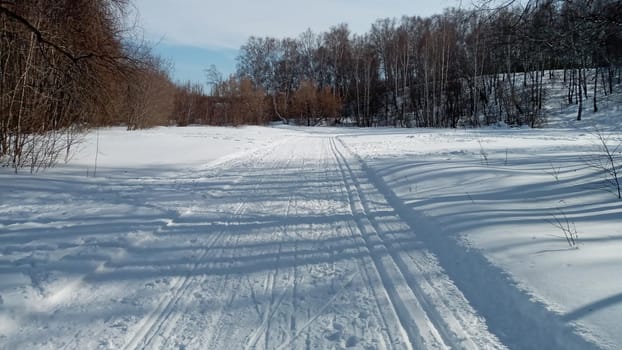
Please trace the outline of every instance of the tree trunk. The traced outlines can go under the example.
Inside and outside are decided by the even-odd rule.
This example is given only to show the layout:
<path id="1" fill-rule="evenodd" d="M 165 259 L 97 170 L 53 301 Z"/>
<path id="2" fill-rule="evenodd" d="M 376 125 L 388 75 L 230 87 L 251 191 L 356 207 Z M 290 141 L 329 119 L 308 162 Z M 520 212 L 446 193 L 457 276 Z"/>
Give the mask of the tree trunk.
<path id="1" fill-rule="evenodd" d="M 598 112 L 597 101 L 597 93 L 598 77 L 599 69 L 598 66 L 595 70 L 594 84 L 593 99 L 593 111 L 594 113 Z"/>
<path id="2" fill-rule="evenodd" d="M 577 87 L 578 85 L 578 104 L 577 121 L 581 121 L 582 116 L 583 102 L 583 97 L 582 93 L 583 91 L 581 85 L 581 81 L 582 77 L 581 68 L 579 68 L 578 77 L 578 82 Z"/>
<path id="3" fill-rule="evenodd" d="M 289 121 L 279 113 L 277 103 L 275 94 L 273 94 L 272 98 L 274 111 L 278 118 L 286 124 L 289 124 Z"/>

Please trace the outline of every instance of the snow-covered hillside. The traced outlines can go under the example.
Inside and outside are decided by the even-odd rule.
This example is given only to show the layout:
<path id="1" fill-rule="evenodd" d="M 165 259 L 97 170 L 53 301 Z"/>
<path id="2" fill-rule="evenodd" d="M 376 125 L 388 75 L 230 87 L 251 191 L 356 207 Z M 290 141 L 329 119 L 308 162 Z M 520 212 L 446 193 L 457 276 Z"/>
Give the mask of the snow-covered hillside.
<path id="1" fill-rule="evenodd" d="M 116 128 L 90 133 L 71 162 L 37 175 L 15 174 L 4 168 L 0 174 L 0 349 L 330 349 L 334 348 L 379 349 L 509 348 L 514 349 L 618 349 L 622 344 L 622 203 L 603 184 L 603 177 L 589 165 L 599 151 L 597 137 L 581 125 L 563 129 L 538 129 L 423 130 L 268 127 L 224 128 L 198 127 L 157 129 L 134 132 Z M 578 235 L 578 250 L 569 246 L 556 219 L 574 229 Z M 610 143 L 620 143 L 622 135 L 608 128 Z M 93 177 L 98 142 L 97 173 Z"/>

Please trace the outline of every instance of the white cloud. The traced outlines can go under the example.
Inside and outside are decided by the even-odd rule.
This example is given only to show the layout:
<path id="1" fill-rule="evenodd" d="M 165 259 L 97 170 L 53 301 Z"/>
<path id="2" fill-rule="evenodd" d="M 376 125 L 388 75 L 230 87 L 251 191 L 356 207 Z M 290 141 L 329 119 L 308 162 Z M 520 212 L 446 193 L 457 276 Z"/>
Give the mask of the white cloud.
<path id="1" fill-rule="evenodd" d="M 239 48 L 249 36 L 295 37 L 308 28 L 318 32 L 327 30 L 331 26 L 344 22 L 349 24 L 351 30 L 358 33 L 366 32 L 376 19 L 388 17 L 400 17 L 404 15 L 413 15 L 428 16 L 435 13 L 440 13 L 444 7 L 459 6 L 459 0 L 349 0 L 229 0 L 209 1 L 193 0 L 136 0 L 136 5 L 140 14 L 140 21 L 145 30 L 148 39 L 157 40 L 163 39 L 172 44 L 206 47 Z"/>

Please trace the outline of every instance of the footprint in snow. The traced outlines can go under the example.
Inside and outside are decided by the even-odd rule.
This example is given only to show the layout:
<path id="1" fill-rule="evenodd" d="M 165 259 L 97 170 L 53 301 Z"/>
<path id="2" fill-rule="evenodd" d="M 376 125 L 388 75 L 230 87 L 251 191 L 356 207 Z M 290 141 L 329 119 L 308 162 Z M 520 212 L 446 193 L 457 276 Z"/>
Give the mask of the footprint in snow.
<path id="1" fill-rule="evenodd" d="M 323 336 L 328 340 L 330 341 L 337 342 L 341 340 L 342 334 L 340 331 L 335 331 L 337 332 L 326 332 L 328 333 Z"/>
<path id="2" fill-rule="evenodd" d="M 346 347 L 350 348 L 358 345 L 359 341 L 358 337 L 354 336 L 350 336 L 346 341 Z"/>

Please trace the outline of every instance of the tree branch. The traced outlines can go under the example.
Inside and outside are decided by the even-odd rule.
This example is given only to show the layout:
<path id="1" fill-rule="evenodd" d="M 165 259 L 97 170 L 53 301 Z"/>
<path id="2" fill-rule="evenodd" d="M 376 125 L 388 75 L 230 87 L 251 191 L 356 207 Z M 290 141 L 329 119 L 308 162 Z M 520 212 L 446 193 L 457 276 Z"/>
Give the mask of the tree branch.
<path id="1" fill-rule="evenodd" d="M 5 5 L 14 5 L 15 3 L 11 1 L 0 1 L 0 15 L 3 14 L 21 24 L 34 34 L 38 42 L 51 47 L 56 51 L 65 56 L 75 64 L 83 60 L 94 58 L 112 60 L 112 61 L 121 60 L 127 60 L 136 62 L 138 61 L 131 57 L 123 55 L 124 56 L 118 56 L 102 55 L 92 52 L 76 56 L 61 46 L 45 38 L 42 32 L 25 18 L 4 6 Z"/>
<path id="2" fill-rule="evenodd" d="M 6 1 L 2 1 L 0 4 L 0 14 L 4 14 L 20 23 L 33 33 L 37 39 L 38 42 L 47 45 L 51 47 L 65 56 L 75 63 L 79 60 L 69 52 L 63 48 L 56 44 L 46 39 L 38 28 L 31 24 L 28 20 L 14 12 L 10 10 L 4 6 L 2 6 L 6 4 L 11 5 L 14 3 Z"/>

